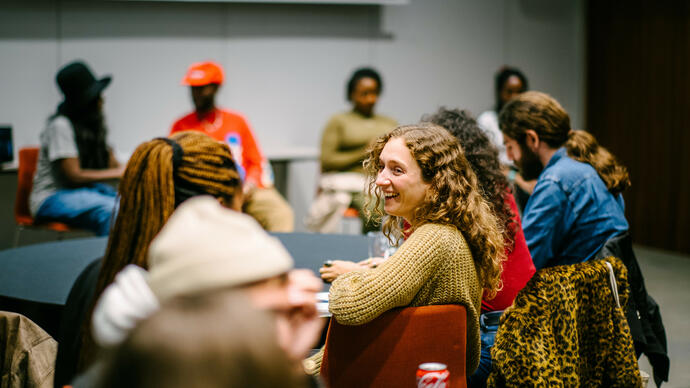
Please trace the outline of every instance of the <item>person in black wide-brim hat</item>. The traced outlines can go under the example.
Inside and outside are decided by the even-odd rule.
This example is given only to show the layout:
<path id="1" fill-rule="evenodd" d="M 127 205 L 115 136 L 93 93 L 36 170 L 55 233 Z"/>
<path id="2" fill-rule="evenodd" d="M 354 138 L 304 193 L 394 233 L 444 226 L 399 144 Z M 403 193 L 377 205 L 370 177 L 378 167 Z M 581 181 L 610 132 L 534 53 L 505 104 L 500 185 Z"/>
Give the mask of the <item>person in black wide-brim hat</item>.
<path id="1" fill-rule="evenodd" d="M 61 68 L 57 73 L 56 81 L 64 97 L 63 101 L 58 105 L 57 112 L 48 119 L 47 126 L 40 135 L 41 147 L 33 188 L 30 199 L 30 210 L 38 221 L 59 221 L 78 228 L 88 229 L 99 235 L 107 235 L 116 205 L 116 191 L 110 186 L 99 182 L 120 178 L 124 172 L 123 168 L 113 155 L 112 149 L 106 143 L 107 130 L 102 109 L 103 101 L 101 94 L 111 81 L 110 75 L 97 80 L 87 65 L 80 61 L 75 61 Z"/>

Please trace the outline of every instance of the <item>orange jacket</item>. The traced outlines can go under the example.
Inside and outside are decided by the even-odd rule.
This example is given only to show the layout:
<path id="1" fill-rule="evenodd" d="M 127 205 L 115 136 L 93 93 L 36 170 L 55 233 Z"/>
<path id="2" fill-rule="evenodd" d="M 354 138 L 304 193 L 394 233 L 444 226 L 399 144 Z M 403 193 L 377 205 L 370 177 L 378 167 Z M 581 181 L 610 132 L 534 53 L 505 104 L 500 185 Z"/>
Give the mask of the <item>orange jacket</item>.
<path id="1" fill-rule="evenodd" d="M 244 182 L 249 182 L 260 188 L 273 186 L 272 172 L 258 145 L 246 119 L 239 113 L 217 108 L 200 119 L 194 111 L 176 121 L 172 127 L 170 135 L 178 132 L 190 130 L 200 131 L 217 140 L 223 142 L 229 146 Z"/>

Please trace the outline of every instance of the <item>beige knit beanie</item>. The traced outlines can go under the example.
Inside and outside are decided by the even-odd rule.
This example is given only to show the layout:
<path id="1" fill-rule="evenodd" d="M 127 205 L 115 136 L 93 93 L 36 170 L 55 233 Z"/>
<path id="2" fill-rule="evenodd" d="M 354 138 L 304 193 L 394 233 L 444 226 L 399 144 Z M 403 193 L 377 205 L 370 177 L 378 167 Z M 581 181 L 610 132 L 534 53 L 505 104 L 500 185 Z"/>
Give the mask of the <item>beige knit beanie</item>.
<path id="1" fill-rule="evenodd" d="M 153 292 L 161 302 L 173 297 L 219 288 L 235 287 L 283 274 L 293 267 L 293 260 L 278 239 L 267 234 L 254 219 L 244 214 L 222 207 L 217 200 L 209 196 L 202 196 L 189 199 L 179 206 L 151 244 L 148 252 L 149 274 L 148 283 Z"/>

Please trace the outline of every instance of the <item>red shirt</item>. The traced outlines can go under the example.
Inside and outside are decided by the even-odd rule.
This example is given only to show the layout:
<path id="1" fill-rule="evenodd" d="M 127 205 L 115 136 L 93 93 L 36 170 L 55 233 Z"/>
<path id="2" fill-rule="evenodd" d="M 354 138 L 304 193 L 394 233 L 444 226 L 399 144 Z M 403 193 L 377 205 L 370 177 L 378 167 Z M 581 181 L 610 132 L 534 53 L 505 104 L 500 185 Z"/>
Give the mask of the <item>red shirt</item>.
<path id="1" fill-rule="evenodd" d="M 190 130 L 203 132 L 209 136 L 228 145 L 244 182 L 250 182 L 260 188 L 269 187 L 273 185 L 272 171 L 263 155 L 245 118 L 239 112 L 216 109 L 199 119 L 195 111 L 179 119 L 173 125 L 169 135 L 179 132 Z"/>
<path id="2" fill-rule="evenodd" d="M 482 299 L 482 312 L 498 311 L 503 310 L 511 305 L 517 294 L 526 284 L 536 271 L 536 270 L 526 243 L 516 202 L 511 193 L 506 193 L 505 200 L 509 204 L 514 216 L 516 231 L 514 238 L 514 245 L 511 250 L 509 245 L 506 242 L 506 251 L 507 259 L 503 264 L 503 271 L 501 276 L 503 283 L 503 287 L 492 300 Z"/>

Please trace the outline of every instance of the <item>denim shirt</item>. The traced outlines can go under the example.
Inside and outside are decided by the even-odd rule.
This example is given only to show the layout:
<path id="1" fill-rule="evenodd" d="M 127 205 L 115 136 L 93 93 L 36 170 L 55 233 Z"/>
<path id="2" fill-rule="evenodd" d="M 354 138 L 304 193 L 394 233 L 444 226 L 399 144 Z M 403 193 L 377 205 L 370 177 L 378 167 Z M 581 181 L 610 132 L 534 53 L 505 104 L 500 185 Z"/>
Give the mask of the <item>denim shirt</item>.
<path id="1" fill-rule="evenodd" d="M 579 162 L 567 156 L 565 148 L 560 148 L 552 157 L 542 172 L 524 210 L 523 229 L 536 269 L 558 265 L 571 264 L 586 261 L 599 251 L 609 238 L 628 230 L 628 224 L 625 218 L 623 198 L 620 194 L 615 196 L 609 192 L 605 184 L 593 167 L 588 164 Z"/>

